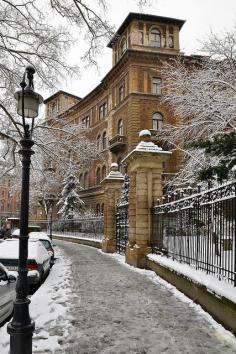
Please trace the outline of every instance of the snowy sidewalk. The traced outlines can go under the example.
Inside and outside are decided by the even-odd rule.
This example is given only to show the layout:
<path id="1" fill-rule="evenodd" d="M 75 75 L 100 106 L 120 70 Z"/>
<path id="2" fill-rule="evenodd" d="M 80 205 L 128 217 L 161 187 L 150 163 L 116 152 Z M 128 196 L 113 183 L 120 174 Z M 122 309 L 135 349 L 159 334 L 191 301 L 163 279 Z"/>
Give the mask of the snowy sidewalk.
<path id="1" fill-rule="evenodd" d="M 69 348 L 65 353 L 78 354 L 133 354 L 157 354 L 161 353 L 176 354 L 184 353 L 209 354 L 231 354 L 236 352 L 236 341 L 232 334 L 226 331 L 198 306 L 174 288 L 158 277 L 152 271 L 137 270 L 129 266 L 121 264 L 123 257 L 115 255 L 107 255 L 93 248 L 64 242 L 57 242 L 71 260 L 73 277 L 72 292 L 77 295 L 73 304 L 74 327 L 67 341 Z"/>
<path id="2" fill-rule="evenodd" d="M 236 352 L 236 339 L 231 333 L 225 330 L 197 305 L 167 283 L 150 271 L 135 269 L 123 263 L 123 256 L 103 254 L 100 250 L 89 247 L 61 241 L 56 241 L 60 248 L 62 254 L 45 283 L 32 298 L 31 313 L 36 322 L 36 333 L 34 337 L 34 353 L 79 354 L 155 354 L 163 353 L 174 354 L 232 354 Z M 0 332 L 0 353 L 4 354 L 8 351 L 4 345 L 9 339 L 2 328 Z"/>

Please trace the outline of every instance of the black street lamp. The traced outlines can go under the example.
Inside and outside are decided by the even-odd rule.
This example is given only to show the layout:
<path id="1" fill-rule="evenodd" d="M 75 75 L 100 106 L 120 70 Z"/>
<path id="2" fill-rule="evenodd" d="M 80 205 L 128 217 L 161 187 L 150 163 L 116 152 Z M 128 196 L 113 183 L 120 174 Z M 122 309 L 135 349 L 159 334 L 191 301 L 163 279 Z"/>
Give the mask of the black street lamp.
<path id="1" fill-rule="evenodd" d="M 45 202 L 47 214 L 48 226 L 49 226 L 48 231 L 49 236 L 52 241 L 52 223 L 53 207 L 55 203 L 55 195 L 53 194 L 46 194 L 44 200 L 45 198 Z"/>
<path id="2" fill-rule="evenodd" d="M 38 109 L 43 100 L 42 96 L 34 92 L 33 77 L 35 70 L 32 66 L 27 66 L 21 84 L 20 82 L 21 90 L 17 91 L 14 96 L 18 102 L 17 109 L 17 113 L 22 116 L 23 136 L 20 142 L 22 147 L 19 152 L 22 156 L 22 177 L 21 200 L 20 223 L 19 251 L 18 272 L 18 277 L 16 287 L 16 298 L 14 304 L 14 312 L 12 321 L 7 325 L 7 330 L 10 335 L 10 354 L 32 354 L 32 338 L 35 325 L 34 321 L 31 320 L 29 313 L 29 307 L 30 301 L 28 298 L 28 282 L 27 275 L 28 271 L 27 267 L 28 249 L 28 225 L 29 203 L 29 187 L 30 171 L 31 155 L 35 153 L 31 149 L 34 144 L 32 136 L 34 125 L 34 118 L 38 116 Z M 25 118 L 32 118 L 31 128 L 26 122 Z"/>

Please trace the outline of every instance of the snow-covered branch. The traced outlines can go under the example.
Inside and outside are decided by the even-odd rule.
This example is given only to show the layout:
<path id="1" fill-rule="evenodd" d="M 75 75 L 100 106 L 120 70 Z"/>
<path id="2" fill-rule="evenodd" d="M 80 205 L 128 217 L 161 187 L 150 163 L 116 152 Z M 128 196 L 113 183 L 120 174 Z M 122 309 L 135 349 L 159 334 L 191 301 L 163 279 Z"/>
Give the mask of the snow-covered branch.
<path id="1" fill-rule="evenodd" d="M 204 57 L 197 56 L 187 57 L 181 56 L 164 64 L 162 72 L 165 84 L 163 100 L 171 106 L 176 118 L 174 124 L 166 124 L 164 128 L 162 136 L 172 143 L 177 145 L 186 151 L 187 161 L 181 174 L 186 173 L 188 177 L 192 174 L 193 179 L 195 174 L 201 167 L 203 161 L 200 157 L 200 163 L 187 173 L 186 169 L 193 168 L 192 153 L 191 143 L 201 140 L 208 140 L 213 141 L 216 137 L 236 131 L 236 26 L 232 31 L 220 36 L 213 34 L 204 43 L 204 49 L 208 56 Z M 211 165 L 212 161 L 209 160 L 205 162 Z M 218 157 L 220 162 L 221 157 L 220 153 Z"/>

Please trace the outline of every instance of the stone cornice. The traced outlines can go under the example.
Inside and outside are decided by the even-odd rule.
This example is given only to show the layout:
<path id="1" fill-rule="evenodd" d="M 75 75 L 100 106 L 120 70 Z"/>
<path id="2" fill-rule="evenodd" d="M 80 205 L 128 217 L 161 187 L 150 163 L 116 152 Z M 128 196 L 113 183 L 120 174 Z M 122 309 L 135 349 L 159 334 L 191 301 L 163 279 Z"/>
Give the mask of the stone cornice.
<path id="1" fill-rule="evenodd" d="M 110 86 L 110 82 L 115 80 L 114 79 L 122 72 L 120 71 L 125 69 L 125 65 L 133 65 L 137 64 L 137 66 L 140 62 L 147 63 L 152 63 L 154 60 L 157 65 L 157 59 L 160 63 L 162 59 L 167 59 L 171 57 L 176 57 L 179 55 L 187 60 L 200 60 L 198 56 L 186 56 L 181 53 L 173 52 L 174 53 L 169 53 L 146 50 L 127 49 L 123 55 L 117 63 L 111 69 L 105 76 L 101 81 L 102 82 L 77 103 L 73 106 L 59 115 L 58 114 L 58 118 L 62 118 L 77 111 L 77 110 L 82 109 L 88 105 L 90 101 L 99 96 L 103 96 L 103 95 L 108 93 L 107 91 Z M 137 60 L 137 63 L 134 61 Z M 128 70 L 125 71 L 128 72 Z"/>

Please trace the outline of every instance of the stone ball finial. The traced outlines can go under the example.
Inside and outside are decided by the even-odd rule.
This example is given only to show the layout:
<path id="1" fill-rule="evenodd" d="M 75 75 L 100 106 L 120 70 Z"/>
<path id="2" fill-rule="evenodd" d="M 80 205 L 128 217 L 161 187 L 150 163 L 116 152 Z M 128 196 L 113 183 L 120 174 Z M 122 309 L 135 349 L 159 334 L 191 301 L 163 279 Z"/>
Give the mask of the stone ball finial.
<path id="1" fill-rule="evenodd" d="M 147 142 L 151 141 L 151 132 L 147 129 L 143 129 L 145 130 L 141 130 L 139 133 L 139 137 L 141 141 L 147 141 L 145 142 L 149 141 Z"/>
<path id="2" fill-rule="evenodd" d="M 118 164 L 114 162 L 112 164 L 111 162 L 110 170 L 113 171 L 118 171 Z"/>

